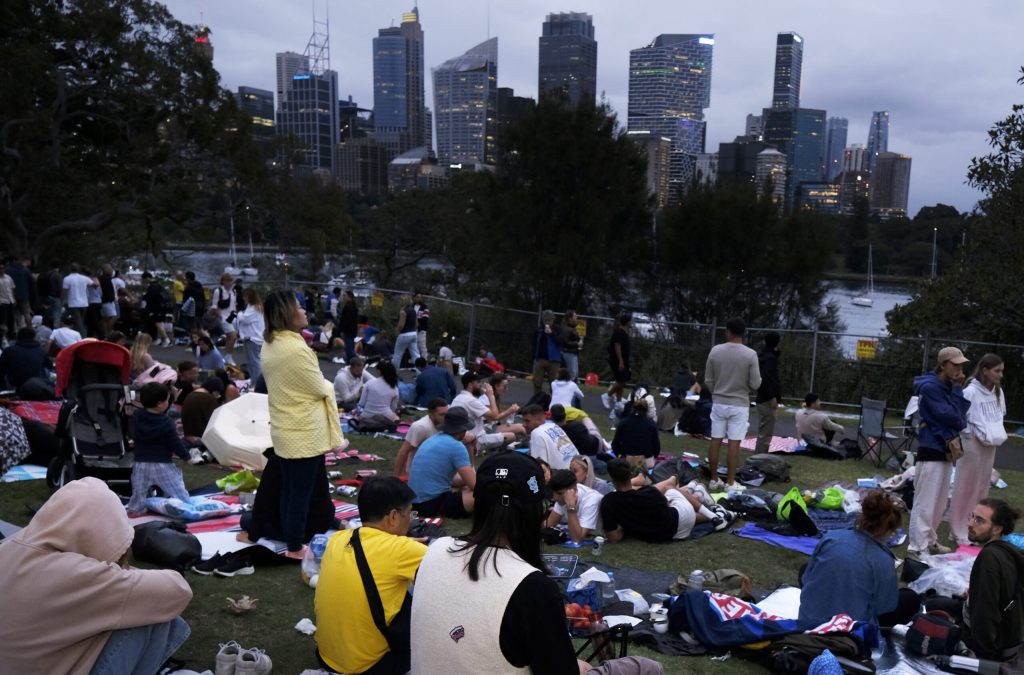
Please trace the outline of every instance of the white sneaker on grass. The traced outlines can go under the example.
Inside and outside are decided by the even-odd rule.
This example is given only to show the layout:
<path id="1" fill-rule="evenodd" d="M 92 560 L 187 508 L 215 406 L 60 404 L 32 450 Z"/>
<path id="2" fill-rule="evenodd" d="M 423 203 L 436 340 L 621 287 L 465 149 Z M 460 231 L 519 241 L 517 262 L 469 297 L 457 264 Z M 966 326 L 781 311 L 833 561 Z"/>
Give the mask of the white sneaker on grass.
<path id="1" fill-rule="evenodd" d="M 272 669 L 272 662 L 262 649 L 251 648 L 240 651 L 237 658 L 235 670 L 235 675 L 266 675 L 270 673 Z"/>
<path id="2" fill-rule="evenodd" d="M 725 486 L 725 491 L 730 492 L 742 492 L 746 490 L 746 486 L 743 485 L 738 482 L 734 482 Z"/>
<path id="3" fill-rule="evenodd" d="M 218 652 L 216 656 L 215 675 L 234 675 L 236 672 L 236 665 L 239 655 L 243 650 L 239 643 L 231 641 L 225 644 L 221 644 Z"/>
<path id="4" fill-rule="evenodd" d="M 714 478 L 709 481 L 708 487 L 709 491 L 713 493 L 725 491 L 725 482 L 718 478 Z"/>

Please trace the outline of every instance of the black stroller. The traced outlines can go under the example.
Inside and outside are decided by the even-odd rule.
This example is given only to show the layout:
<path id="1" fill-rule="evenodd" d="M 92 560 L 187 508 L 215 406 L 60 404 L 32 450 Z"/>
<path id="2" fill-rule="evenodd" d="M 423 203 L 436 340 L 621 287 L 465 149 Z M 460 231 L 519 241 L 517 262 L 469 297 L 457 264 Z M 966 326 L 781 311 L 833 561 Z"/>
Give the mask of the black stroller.
<path id="1" fill-rule="evenodd" d="M 93 476 L 105 481 L 115 492 L 131 494 L 132 459 L 128 454 L 128 421 L 125 409 L 130 371 L 130 355 L 127 349 L 117 344 L 99 341 L 82 341 L 64 349 L 57 355 L 57 373 L 56 394 L 64 398 L 55 432 L 60 440 L 60 452 L 48 467 L 47 480 L 50 487 L 57 488 L 80 477 Z"/>

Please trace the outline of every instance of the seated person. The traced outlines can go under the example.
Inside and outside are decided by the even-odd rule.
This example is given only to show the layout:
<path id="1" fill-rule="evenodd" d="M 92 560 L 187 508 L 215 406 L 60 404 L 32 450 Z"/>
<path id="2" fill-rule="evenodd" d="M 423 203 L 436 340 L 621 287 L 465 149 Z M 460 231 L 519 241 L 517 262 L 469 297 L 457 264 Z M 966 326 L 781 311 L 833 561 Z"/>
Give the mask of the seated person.
<path id="1" fill-rule="evenodd" d="M 465 410 L 457 407 L 450 407 L 444 417 L 439 433 L 427 439 L 418 449 L 410 467 L 409 484 L 416 494 L 414 509 L 423 517 L 443 516 L 453 518 L 467 517 L 473 510 L 473 488 L 476 482 L 476 474 L 470 461 L 467 449 L 462 440 L 473 425 Z"/>
<path id="2" fill-rule="evenodd" d="M 225 364 L 225 360 L 222 354 L 214 345 L 213 341 L 209 335 L 200 335 L 197 344 L 197 348 L 196 359 L 200 369 L 211 371 L 224 368 Z"/>
<path id="3" fill-rule="evenodd" d="M 862 501 L 862 511 L 854 529 L 830 530 L 820 540 L 802 575 L 802 584 L 799 620 L 801 626 L 810 629 L 825 623 L 838 613 L 846 614 L 854 619 L 886 627 L 909 621 L 920 607 L 920 596 L 908 589 L 901 591 L 892 553 L 885 544 L 901 523 L 901 516 L 889 495 L 880 490 L 873 490 Z M 836 579 L 842 579 L 843 583 L 837 584 Z"/>
<path id="4" fill-rule="evenodd" d="M 37 378 L 48 379 L 47 370 L 53 368 L 52 362 L 45 351 L 35 339 L 35 331 L 30 327 L 23 327 L 16 332 L 16 341 L 0 353 L 0 388 L 17 389 L 30 379 Z"/>
<path id="5" fill-rule="evenodd" d="M 482 376 L 470 370 L 462 376 L 463 390 L 452 401 L 451 406 L 464 409 L 473 423 L 472 430 L 475 441 L 476 452 L 480 453 L 488 450 L 502 448 L 514 441 L 519 430 L 526 431 L 519 425 L 498 426 L 492 432 L 486 429 L 485 422 L 499 423 L 519 411 L 518 405 L 513 404 L 503 411 L 499 411 L 493 388 Z"/>
<path id="6" fill-rule="evenodd" d="M 177 365 L 177 370 L 178 374 L 175 387 L 180 392 L 175 402 L 179 405 L 182 405 L 189 394 L 194 390 L 199 377 L 200 372 L 197 362 L 190 360 L 182 360 Z"/>
<path id="7" fill-rule="evenodd" d="M 570 379 L 570 373 L 568 369 L 563 367 L 558 370 L 557 378 L 550 383 L 551 391 L 551 406 L 557 405 L 578 407 L 581 405 L 584 395 L 577 384 Z"/>
<path id="8" fill-rule="evenodd" d="M 127 335 L 119 330 L 113 330 L 104 337 L 104 341 L 113 343 L 122 346 L 126 346 L 127 340 Z"/>
<path id="9" fill-rule="evenodd" d="M 195 388 L 182 405 L 181 418 L 183 434 L 186 444 L 191 447 L 199 447 L 201 443 L 201 438 L 214 411 L 222 402 L 224 387 L 223 382 L 214 375 L 205 380 L 200 387 Z"/>
<path id="10" fill-rule="evenodd" d="M 35 331 L 35 339 L 45 351 L 48 348 L 54 325 L 52 316 L 48 313 L 37 323 L 33 319 L 33 327 Z"/>
<path id="11" fill-rule="evenodd" d="M 374 379 L 364 386 L 357 406 L 358 410 L 358 422 L 360 430 L 384 430 L 393 431 L 396 427 L 399 420 L 399 411 L 401 407 L 399 389 L 399 377 L 395 366 L 389 361 L 383 361 L 377 365 L 381 377 Z"/>
<path id="12" fill-rule="evenodd" d="M 344 341 L 339 337 L 334 337 L 335 329 L 333 322 L 328 321 L 314 332 L 314 338 L 310 348 L 319 353 L 328 353 L 336 349 L 340 349 L 344 347 Z"/>
<path id="13" fill-rule="evenodd" d="M 167 414 L 172 394 L 167 386 L 158 382 L 149 382 L 139 390 L 139 400 L 144 409 L 132 415 L 133 424 L 134 458 L 131 477 L 132 495 L 126 509 L 130 516 L 143 515 L 147 510 L 145 501 L 152 486 L 157 486 L 169 497 L 188 502 L 189 495 L 180 469 L 174 466 L 172 454 L 188 461 L 190 456 L 176 430 L 174 423 Z"/>
<path id="14" fill-rule="evenodd" d="M 410 666 L 410 653 L 397 654 L 390 651 L 389 644 L 374 622 L 367 602 L 354 600 L 367 597 L 352 541 L 356 534 L 373 578 L 384 613 L 384 623 L 390 627 L 400 612 L 411 612 L 411 597 L 408 592 L 427 549 L 425 545 L 406 536 L 411 522 L 413 491 L 398 478 L 389 476 L 369 479 L 359 491 L 358 502 L 362 525 L 359 529 L 340 531 L 331 537 L 321 562 L 320 577 L 315 590 L 316 638 L 318 655 L 332 671 L 348 673 L 406 673 Z"/>
<path id="15" fill-rule="evenodd" d="M 570 466 L 570 470 L 575 474 L 578 484 L 594 489 L 602 495 L 607 494 L 614 491 L 614 486 L 608 481 L 603 479 L 597 478 L 594 465 L 596 459 L 581 454 L 573 457 Z"/>
<path id="16" fill-rule="evenodd" d="M 546 484 L 551 492 L 555 503 L 546 521 L 546 527 L 554 527 L 562 522 L 567 525 L 569 539 L 578 543 L 600 528 L 600 505 L 603 495 L 596 490 L 577 483 L 575 472 L 568 470 L 554 470 Z"/>
<path id="17" fill-rule="evenodd" d="M 346 411 L 354 410 L 359 401 L 365 385 L 377 379 L 365 369 L 365 361 L 362 357 L 354 356 L 348 361 L 348 365 L 340 369 L 336 375 L 333 383 L 338 406 Z"/>
<path id="18" fill-rule="evenodd" d="M 845 430 L 842 426 L 830 420 L 826 413 L 822 412 L 820 396 L 815 393 L 807 393 L 803 406 L 795 415 L 796 431 L 798 439 L 803 440 L 805 435 L 830 445 L 836 432 L 841 434 Z"/>
<path id="19" fill-rule="evenodd" d="M 237 399 L 241 394 L 240 390 L 226 369 L 214 369 L 213 376 L 221 380 L 224 386 L 223 393 L 222 402 L 226 403 Z M 238 368 L 232 364 L 227 364 L 232 367 Z"/>
<path id="20" fill-rule="evenodd" d="M 644 398 L 640 398 L 634 401 L 630 413 L 620 418 L 611 445 L 614 454 L 620 457 L 628 457 L 633 464 L 640 464 L 649 469 L 653 467 L 655 459 L 661 452 L 659 433 L 656 424 L 648 415 L 648 401 Z"/>
<path id="21" fill-rule="evenodd" d="M 599 437 L 593 435 L 585 424 L 581 420 L 568 421 L 565 407 L 560 404 L 553 404 L 550 408 L 550 418 L 552 422 L 562 428 L 580 454 L 593 457 L 603 451 Z"/>
<path id="22" fill-rule="evenodd" d="M 61 350 L 71 345 L 83 340 L 82 335 L 67 324 L 58 328 L 53 329 L 50 336 L 50 341 L 46 350 L 50 356 L 55 356 Z"/>
<path id="23" fill-rule="evenodd" d="M 180 615 L 192 600 L 192 590 L 179 572 L 168 569 L 138 569 L 124 564 L 135 533 L 119 499 L 99 478 L 87 477 L 67 483 L 46 501 L 25 528 L 0 545 L 0 596 L 4 597 L 5 609 L 0 615 L 0 670 L 11 673 L 155 673 L 186 639 L 190 630 Z M 39 585 L 25 580 L 45 580 L 45 593 Z"/>
<path id="24" fill-rule="evenodd" d="M 425 359 L 421 356 L 415 360 L 415 367 L 419 371 L 415 381 L 415 405 L 424 406 L 432 399 L 441 398 L 450 403 L 457 393 L 455 380 L 450 369 L 442 368 L 436 365 L 428 365 Z"/>
<path id="25" fill-rule="evenodd" d="M 426 440 L 440 432 L 444 417 L 449 408 L 448 404 L 443 398 L 435 398 L 429 402 L 427 414 L 412 423 L 397 454 L 394 466 L 393 475 L 400 476 L 407 474 L 417 450 Z"/>
<path id="26" fill-rule="evenodd" d="M 659 484 L 636 487 L 631 482 L 633 476 L 632 465 L 624 458 L 616 458 L 608 463 L 608 473 L 616 490 L 602 497 L 600 509 L 605 535 L 610 543 L 617 543 L 627 536 L 654 543 L 688 538 L 695 524 L 708 522 L 713 524 L 716 531 L 724 529 L 736 518 L 735 514 L 713 504 L 705 490 L 679 489 L 677 476 L 672 476 Z"/>
<path id="27" fill-rule="evenodd" d="M 546 418 L 544 408 L 538 405 L 528 405 L 522 410 L 523 424 L 529 435 L 529 454 L 534 457 L 543 460 L 554 470 L 569 468 L 572 457 L 580 453 L 562 428 Z"/>

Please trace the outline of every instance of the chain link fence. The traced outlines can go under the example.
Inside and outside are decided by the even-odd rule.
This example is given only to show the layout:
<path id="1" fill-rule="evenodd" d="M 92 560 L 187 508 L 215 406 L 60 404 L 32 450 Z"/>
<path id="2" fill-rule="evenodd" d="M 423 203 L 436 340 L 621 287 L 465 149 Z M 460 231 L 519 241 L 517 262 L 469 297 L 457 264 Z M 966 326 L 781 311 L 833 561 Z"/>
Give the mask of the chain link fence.
<path id="1" fill-rule="evenodd" d="M 1024 346 L 969 341 L 940 337 L 914 338 L 883 337 L 808 330 L 748 327 L 744 343 L 760 351 L 766 333 L 774 331 L 781 335 L 779 367 L 784 398 L 801 402 L 806 392 L 817 392 L 828 405 L 859 410 L 861 398 L 883 399 L 891 410 L 901 412 L 912 393 L 913 378 L 934 367 L 935 354 L 944 346 L 959 346 L 973 363 L 990 351 L 998 354 L 1005 360 L 1007 376 L 1003 383 L 1009 421 L 1024 417 L 1024 378 L 1015 378 L 1016 373 L 1024 373 Z M 444 344 L 471 363 L 484 348 L 511 371 L 531 373 L 535 331 L 540 324 L 541 309 L 527 310 L 458 301 L 424 294 L 431 311 L 427 347 L 432 355 Z M 724 325 L 675 322 L 634 314 L 631 345 L 631 363 L 634 381 L 653 388 L 670 386 L 679 370 L 687 367 L 702 373 L 709 349 L 724 340 Z M 613 317 L 579 315 L 583 338 L 579 361 L 581 378 L 594 371 L 602 382 L 611 379 L 608 347 L 614 323 Z M 356 287 L 355 291 L 361 314 L 384 331 L 392 342 L 398 319 L 399 298 L 410 291 Z M 323 288 L 326 284 L 297 282 L 305 286 Z"/>

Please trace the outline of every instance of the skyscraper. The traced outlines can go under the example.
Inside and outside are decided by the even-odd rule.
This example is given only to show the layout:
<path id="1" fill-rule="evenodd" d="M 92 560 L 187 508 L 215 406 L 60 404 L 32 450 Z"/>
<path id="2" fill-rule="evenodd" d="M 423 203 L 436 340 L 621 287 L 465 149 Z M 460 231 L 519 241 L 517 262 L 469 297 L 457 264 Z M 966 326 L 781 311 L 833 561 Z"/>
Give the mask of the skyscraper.
<path id="1" fill-rule="evenodd" d="M 497 58 L 498 40 L 495 36 L 432 69 L 433 78 L 437 151 L 439 163 L 443 166 L 461 162 L 480 164 L 494 164 L 495 157 L 497 81 Z"/>
<path id="2" fill-rule="evenodd" d="M 404 13 L 400 26 L 380 29 L 377 37 L 373 39 L 374 95 L 374 118 L 377 141 L 387 147 L 389 152 L 398 155 L 410 149 L 425 146 L 424 34 L 419 21 L 418 7 Z"/>
<path id="3" fill-rule="evenodd" d="M 335 174 L 336 147 L 339 137 L 338 106 L 338 74 L 330 69 L 329 28 L 327 20 L 318 21 L 314 13 L 314 29 L 303 55 L 287 52 L 277 54 L 277 82 L 279 95 L 276 119 L 278 135 L 290 137 L 294 143 L 288 158 L 297 157 L 296 168 Z"/>
<path id="4" fill-rule="evenodd" d="M 747 114 L 746 118 L 745 129 L 745 136 L 758 138 L 762 136 L 763 128 L 763 119 L 762 115 Z"/>
<path id="5" fill-rule="evenodd" d="M 627 131 L 627 137 L 631 140 L 644 148 L 647 159 L 647 186 L 649 194 L 653 196 L 659 209 L 667 205 L 670 197 L 669 178 L 671 167 L 671 156 L 672 142 L 670 138 L 654 136 L 650 131 Z"/>
<path id="6" fill-rule="evenodd" d="M 777 34 L 773 95 L 771 108 L 794 109 L 800 107 L 800 94 L 802 74 L 803 38 L 795 32 Z"/>
<path id="7" fill-rule="evenodd" d="M 271 91 L 245 86 L 239 86 L 236 95 L 236 100 L 240 110 L 248 114 L 252 120 L 251 137 L 266 158 L 270 158 L 273 152 L 275 131 L 274 95 Z"/>
<path id="8" fill-rule="evenodd" d="M 872 176 L 870 202 L 871 210 L 884 216 L 906 215 L 907 209 L 912 157 L 900 153 L 892 152 L 882 152 L 877 156 L 876 169 Z"/>
<path id="9" fill-rule="evenodd" d="M 854 144 L 844 150 L 841 173 L 848 172 L 863 172 L 867 170 L 867 157 L 865 148 L 859 144 Z"/>
<path id="10" fill-rule="evenodd" d="M 787 179 L 786 174 L 786 156 L 772 148 L 767 148 L 756 155 L 756 190 L 759 195 L 764 193 L 770 187 L 770 194 L 774 202 L 782 209 L 785 200 Z"/>
<path id="11" fill-rule="evenodd" d="M 661 34 L 650 45 L 630 51 L 628 131 L 649 131 L 653 136 L 670 138 L 672 142 L 671 163 L 669 182 L 672 190 L 689 183 L 694 176 L 697 156 L 705 151 L 706 124 L 704 120 L 704 110 L 710 106 L 710 95 L 714 36 L 710 34 Z"/>
<path id="12" fill-rule="evenodd" d="M 785 208 L 787 212 L 795 208 L 799 187 L 802 182 L 821 182 L 825 172 L 826 111 L 818 109 L 796 108 L 792 109 L 766 108 L 764 112 L 764 141 L 786 155 L 787 161 L 786 200 Z"/>
<path id="13" fill-rule="evenodd" d="M 596 93 L 597 43 L 591 14 L 569 12 L 548 14 L 542 28 L 542 35 L 539 39 L 538 91 L 541 101 L 550 95 L 563 96 L 571 106 L 576 106 L 583 98 L 592 103 Z"/>
<path id="14" fill-rule="evenodd" d="M 876 167 L 877 160 L 880 154 L 888 151 L 889 123 L 889 111 L 877 111 L 873 112 L 867 142 L 867 152 L 868 170 L 873 174 Z"/>
<path id="15" fill-rule="evenodd" d="M 848 119 L 839 117 L 831 117 L 827 119 L 826 132 L 826 163 L 825 180 L 832 183 L 843 170 L 843 156 L 847 141 Z"/>

